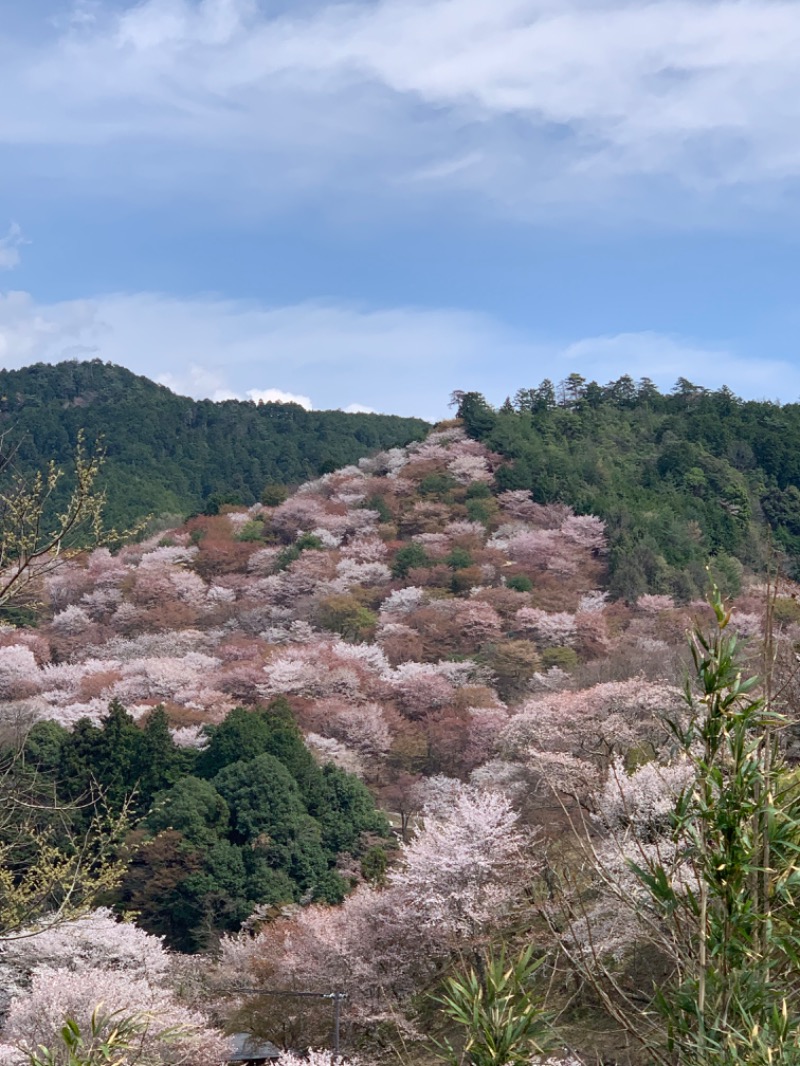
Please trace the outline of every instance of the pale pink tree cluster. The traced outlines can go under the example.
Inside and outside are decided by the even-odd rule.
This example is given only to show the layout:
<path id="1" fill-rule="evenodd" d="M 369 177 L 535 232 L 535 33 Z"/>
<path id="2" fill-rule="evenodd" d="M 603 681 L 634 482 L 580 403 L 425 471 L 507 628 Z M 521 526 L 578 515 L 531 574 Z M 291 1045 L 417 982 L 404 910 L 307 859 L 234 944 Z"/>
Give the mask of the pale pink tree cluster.
<path id="1" fill-rule="evenodd" d="M 544 646 L 569 646 L 575 644 L 577 637 L 577 629 L 575 616 L 566 612 L 549 612 L 529 607 L 521 607 L 514 618 L 520 630 L 532 636 L 535 641 Z"/>
<path id="2" fill-rule="evenodd" d="M 243 934 L 223 941 L 219 977 L 222 984 L 262 981 L 298 988 L 329 987 L 348 993 L 345 1009 L 348 1023 L 371 1028 L 380 1024 L 398 1028 L 408 1036 L 419 1036 L 413 1012 L 414 996 L 462 947 L 473 946 L 502 925 L 525 890 L 531 870 L 530 842 L 508 800 L 498 794 L 459 786 L 454 787 L 452 802 L 424 824 L 410 844 L 403 848 L 401 858 L 383 889 L 363 884 L 337 908 L 314 905 L 268 925 L 255 938 Z"/>
<path id="3" fill-rule="evenodd" d="M 215 1066 L 224 1056 L 225 1040 L 201 1013 L 183 1004 L 175 991 L 177 977 L 172 960 L 159 940 L 131 924 L 116 921 L 110 911 L 102 910 L 54 928 L 30 931 L 36 934 L 3 943 L 3 962 L 16 978 L 3 1033 L 4 1044 L 24 1054 L 42 1047 L 54 1050 L 57 1062 L 67 1062 L 67 1050 L 58 1037 L 67 1019 L 74 1020 L 84 1034 L 89 1032 L 92 1016 L 107 1017 L 109 1026 L 123 1018 L 135 1019 L 140 1029 L 128 1060 L 132 1066 L 193 1062 L 205 1066 Z"/>
<path id="4" fill-rule="evenodd" d="M 337 1060 L 329 1050 L 315 1049 L 310 1048 L 301 1055 L 290 1051 L 282 1051 L 276 1062 L 276 1066 L 337 1066 L 337 1063 L 346 1063 L 350 1066 L 362 1066 L 362 1059 L 358 1056 L 347 1055 L 346 1060 L 341 1057 Z"/>
<path id="5" fill-rule="evenodd" d="M 500 494 L 497 498 L 502 511 L 511 518 L 528 523 L 535 528 L 544 529 L 558 529 L 573 512 L 565 505 L 557 503 L 544 505 L 536 503 L 532 498 L 531 493 L 526 490 L 512 490 Z"/>
<path id="6" fill-rule="evenodd" d="M 617 833 L 629 831 L 642 840 L 651 840 L 667 831 L 679 796 L 692 785 L 694 778 L 693 766 L 686 759 L 663 764 L 655 760 L 649 761 L 631 773 L 626 772 L 623 759 L 618 754 L 611 761 L 605 782 L 596 799 L 596 818 L 608 830 Z"/>
<path id="7" fill-rule="evenodd" d="M 382 705 L 376 702 L 354 704 L 342 699 L 322 699 L 313 704 L 313 712 L 308 712 L 310 720 L 314 725 L 315 732 L 335 738 L 363 756 L 379 757 L 386 754 L 391 745 L 392 736 Z"/>
<path id="8" fill-rule="evenodd" d="M 358 777 L 364 777 L 365 773 L 364 763 L 359 753 L 352 749 L 342 742 L 332 737 L 310 732 L 305 735 L 306 745 L 318 763 L 322 765 L 332 764 L 338 768 Z"/>
<path id="9" fill-rule="evenodd" d="M 121 1018 L 135 1019 L 141 1024 L 141 1031 L 128 1054 L 130 1065 L 195 1063 L 199 1066 L 217 1066 L 224 1059 L 226 1042 L 221 1033 L 212 1029 L 204 1015 L 181 1005 L 171 990 L 142 978 L 101 967 L 77 972 L 64 967 L 53 968 L 42 966 L 34 971 L 28 992 L 13 999 L 6 1020 L 3 1040 L 27 1054 L 43 1047 L 56 1051 L 56 1062 L 68 1063 L 67 1050 L 61 1044 L 60 1033 L 67 1020 L 73 1019 L 83 1033 L 90 1032 L 92 1016 L 106 1017 L 109 1030 Z"/>
<path id="10" fill-rule="evenodd" d="M 646 594 L 639 597 L 636 602 L 636 609 L 647 614 L 656 615 L 664 611 L 673 610 L 676 606 L 672 597 L 667 595 L 657 594 Z"/>
<path id="11" fill-rule="evenodd" d="M 684 705 L 681 691 L 673 686 L 636 677 L 622 682 L 606 682 L 584 690 L 547 693 L 527 701 L 512 718 L 498 739 L 498 751 L 507 759 L 518 760 L 540 772 L 548 785 L 559 791 L 586 795 L 597 786 L 598 763 L 643 745 L 658 749 L 664 746 L 669 735 L 667 719 L 679 720 Z"/>
<path id="12" fill-rule="evenodd" d="M 488 461 L 484 454 L 459 454 L 447 464 L 447 469 L 461 484 L 468 484 L 474 482 L 490 482 L 492 478 L 492 472 Z"/>

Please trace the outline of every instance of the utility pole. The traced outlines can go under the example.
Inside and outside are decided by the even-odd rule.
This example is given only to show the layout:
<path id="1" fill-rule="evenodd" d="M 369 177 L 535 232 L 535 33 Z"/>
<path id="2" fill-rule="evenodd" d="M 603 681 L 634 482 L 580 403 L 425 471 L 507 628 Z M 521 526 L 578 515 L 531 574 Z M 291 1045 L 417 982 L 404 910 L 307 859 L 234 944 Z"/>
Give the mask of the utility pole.
<path id="1" fill-rule="evenodd" d="M 334 1023 L 332 1063 L 337 1063 L 340 1056 L 340 1006 L 342 997 L 342 993 L 337 991 L 332 994 L 334 1005 Z"/>

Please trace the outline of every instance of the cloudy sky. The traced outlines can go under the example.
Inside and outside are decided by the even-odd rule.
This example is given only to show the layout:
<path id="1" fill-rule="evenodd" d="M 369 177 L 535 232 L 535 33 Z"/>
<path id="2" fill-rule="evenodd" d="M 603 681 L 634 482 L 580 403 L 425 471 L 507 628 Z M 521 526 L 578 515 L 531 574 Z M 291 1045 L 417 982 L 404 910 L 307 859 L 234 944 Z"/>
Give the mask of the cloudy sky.
<path id="1" fill-rule="evenodd" d="M 800 399 L 800 62 L 799 0 L 421 0 L 0 0 L 0 361 L 9 368 L 40 360 L 96 357 L 120 363 L 194 396 L 300 397 L 305 404 L 441 417 L 452 389 L 480 389 L 492 400 L 576 370 L 604 382 L 625 372 L 671 386 L 679 375 L 710 387 L 727 383 L 743 396 Z"/>

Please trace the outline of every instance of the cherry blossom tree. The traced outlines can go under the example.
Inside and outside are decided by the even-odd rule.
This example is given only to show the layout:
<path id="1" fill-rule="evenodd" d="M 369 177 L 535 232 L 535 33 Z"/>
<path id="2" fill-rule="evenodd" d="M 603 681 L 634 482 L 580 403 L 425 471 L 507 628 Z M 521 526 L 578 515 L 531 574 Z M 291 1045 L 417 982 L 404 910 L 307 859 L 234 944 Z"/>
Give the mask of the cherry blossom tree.
<path id="1" fill-rule="evenodd" d="M 38 1048 L 59 1049 L 59 1034 L 66 1021 L 71 1018 L 82 1031 L 89 1031 L 93 1014 L 101 1013 L 110 1026 L 121 1018 L 140 1018 L 141 1028 L 129 1064 L 198 1062 L 202 1066 L 217 1064 L 224 1055 L 224 1040 L 201 1013 L 182 1004 L 172 988 L 177 978 L 172 957 L 165 951 L 160 939 L 144 932 L 132 924 L 117 921 L 109 910 L 101 909 L 59 926 L 29 929 L 30 934 L 4 943 L 3 963 L 14 990 L 3 1033 L 4 1042 L 28 1054 Z"/>

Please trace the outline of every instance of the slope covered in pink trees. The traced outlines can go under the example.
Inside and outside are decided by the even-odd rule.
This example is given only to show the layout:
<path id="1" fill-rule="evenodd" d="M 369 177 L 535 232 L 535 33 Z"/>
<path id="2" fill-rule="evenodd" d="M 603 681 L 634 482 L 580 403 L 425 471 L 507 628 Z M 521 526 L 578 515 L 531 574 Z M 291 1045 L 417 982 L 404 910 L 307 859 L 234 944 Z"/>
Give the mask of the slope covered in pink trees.
<path id="1" fill-rule="evenodd" d="M 164 707 L 176 745 L 199 749 L 206 743 L 203 727 L 221 724 L 235 707 L 256 708 L 284 696 L 315 758 L 359 775 L 398 827 L 399 849 L 388 871 L 342 870 L 353 890 L 339 907 L 316 903 L 257 914 L 242 933 L 223 940 L 214 979 L 219 987 L 242 982 L 289 988 L 334 987 L 349 993 L 344 1017 L 350 1035 L 379 1042 L 391 1031 L 416 1040 L 427 1025 L 421 997 L 463 955 L 530 921 L 529 885 L 547 874 L 542 843 L 559 837 L 575 811 L 599 832 L 659 833 L 683 770 L 671 766 L 666 718 L 680 715 L 684 633 L 708 611 L 704 603 L 677 604 L 667 596 L 647 595 L 633 605 L 608 600 L 604 523 L 559 504 L 539 505 L 528 492 L 494 490 L 501 459 L 453 427 L 304 484 L 283 503 L 197 518 L 112 554 L 105 549 L 68 561 L 46 578 L 42 621 L 35 629 L 0 628 L 0 717 L 7 737 L 48 719 L 72 730 L 83 718 L 99 722 L 116 699 L 143 725 L 156 707 Z M 7 1030 L 21 1041 L 39 1039 L 36 1019 L 52 1016 L 45 987 L 59 967 L 42 946 L 38 965 L 48 974 L 14 1001 Z M 739 616 L 746 635 L 759 633 L 761 593 L 755 588 L 742 598 Z M 297 1014 L 299 1029 L 311 1044 L 327 1038 L 314 1019 Z M 230 1017 L 248 1016 L 248 1006 L 219 995 L 220 1009 Z M 176 1018 L 161 983 L 153 990 L 135 987 Z M 605 917 L 614 908 L 600 892 L 597 912 Z M 614 927 L 608 938 L 625 951 L 626 937 Z M 69 1010 L 85 1010 L 76 990 Z M 795 638 L 798 621 L 789 619 L 786 634 Z M 63 975 L 64 996 L 75 982 Z"/>

